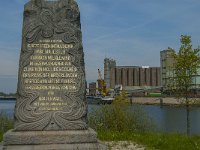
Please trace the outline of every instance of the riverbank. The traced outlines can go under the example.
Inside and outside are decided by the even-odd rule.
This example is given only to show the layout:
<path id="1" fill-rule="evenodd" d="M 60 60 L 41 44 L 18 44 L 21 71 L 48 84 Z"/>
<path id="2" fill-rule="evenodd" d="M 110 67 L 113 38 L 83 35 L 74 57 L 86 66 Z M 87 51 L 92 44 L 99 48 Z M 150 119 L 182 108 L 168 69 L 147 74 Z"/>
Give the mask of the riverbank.
<path id="1" fill-rule="evenodd" d="M 149 133 L 144 133 L 124 132 L 119 132 L 105 131 L 107 132 L 102 131 L 98 131 L 98 138 L 104 142 L 102 143 L 104 143 L 109 146 L 110 150 L 198 150 L 200 146 L 200 136 L 188 136 L 179 134 Z M 2 144 L 0 141 L 0 150 L 2 150 Z"/>
<path id="2" fill-rule="evenodd" d="M 184 101 L 173 97 L 164 97 L 166 98 L 158 97 L 132 97 L 131 100 L 132 100 L 132 104 L 148 105 L 156 105 L 171 106 L 184 106 Z M 191 101 L 191 106 L 200 106 L 200 98 L 192 98 L 190 99 Z"/>
<path id="3" fill-rule="evenodd" d="M 9 100 L 16 101 L 16 97 L 0 97 L 0 101 L 3 100 L 1 101 L 5 100 Z"/>
<path id="4" fill-rule="evenodd" d="M 145 148 L 145 150 L 151 150 L 155 149 L 160 150 L 174 150 L 174 149 L 178 150 L 199 149 L 196 147 L 200 147 L 200 136 L 194 136 L 188 137 L 183 134 L 181 135 L 177 134 L 157 133 L 151 133 L 137 132 L 134 130 L 130 131 L 130 126 L 129 126 L 128 130 L 120 132 L 115 132 L 119 130 L 111 131 L 110 129 L 101 131 L 97 129 L 98 137 L 101 140 L 110 145 L 111 149 L 112 150 L 116 150 L 117 148 L 121 150 L 128 150 L 124 148 L 128 148 L 134 150 L 144 150 L 139 148 Z M 171 115 L 166 115 L 173 119 L 175 115 L 176 116 L 177 112 L 172 112 L 174 111 L 171 107 L 169 112 L 173 114 L 172 118 Z M 1 132 L 0 133 L 0 142 L 2 141 L 2 137 L 4 132 L 13 127 L 10 126 L 9 128 L 5 129 Z M 167 124 L 178 122 L 182 122 L 180 120 L 178 121 L 176 117 L 173 122 L 170 118 L 170 121 L 167 121 Z M 178 125 L 178 128 L 182 128 L 183 123 L 182 123 Z M 199 130 L 193 130 L 196 134 L 198 133 L 200 134 Z M 197 128 L 199 129 L 198 122 L 194 123 L 191 123 L 197 125 Z M 96 124 L 101 126 L 105 123 L 100 123 Z M 175 131 L 180 132 L 177 128 L 172 130 Z M 119 117 L 118 112 L 119 114 L 119 111 L 115 112 L 117 113 L 116 117 Z M 147 125 L 148 123 L 143 122 L 143 125 Z M 198 118 L 198 115 L 193 115 L 196 117 L 194 118 Z M 165 120 L 168 120 L 166 116 L 164 116 Z M 118 121 L 114 123 L 116 124 L 121 122 L 119 121 Z M 160 107 L 158 107 L 161 111 L 166 109 L 160 109 Z M 159 111 L 155 113 L 152 114 L 157 114 L 160 112 Z M 143 116 L 139 114 L 140 119 Z M 108 104 L 108 108 L 110 111 L 110 107 Z M 8 122 L 6 121 L 1 121 L 0 119 L 0 122 Z M 161 114 L 166 114 L 166 110 L 165 113 L 160 113 Z M 178 115 L 179 120 L 180 119 L 180 115 Z M 156 107 L 158 106 L 149 106 L 152 107 Z M 113 121 L 113 118 L 109 120 Z M 199 119 L 191 119 L 193 120 L 197 120 Z M 1 126 L 0 129 L 2 129 Z M 128 121 L 123 121 L 126 122 Z"/>
<path id="5" fill-rule="evenodd" d="M 155 105 L 172 106 L 185 106 L 184 103 L 184 101 L 173 97 L 164 97 L 166 98 L 158 97 L 132 97 L 129 102 L 131 103 L 132 100 L 132 104 L 149 105 Z M 200 107 L 200 98 L 191 98 L 191 106 L 196 106 Z M 14 97 L 12 98 L 0 98 L 0 101 L 7 101 L 5 100 L 12 101 L 16 101 L 16 98 Z M 91 99 L 89 103 L 90 105 L 91 101 Z M 98 102 L 94 103 L 97 104 L 98 104 Z"/>
<path id="6" fill-rule="evenodd" d="M 136 149 L 143 150 L 143 149 L 148 150 L 198 150 L 200 147 L 200 136 L 188 136 L 181 134 L 176 134 L 156 133 L 145 133 L 137 132 L 139 133 L 131 132 L 122 132 L 102 131 L 98 131 L 99 140 L 106 141 L 106 143 L 117 143 L 118 146 L 121 141 L 127 141 L 120 145 L 123 146 L 120 148 L 128 147 L 132 145 L 135 145 Z"/>

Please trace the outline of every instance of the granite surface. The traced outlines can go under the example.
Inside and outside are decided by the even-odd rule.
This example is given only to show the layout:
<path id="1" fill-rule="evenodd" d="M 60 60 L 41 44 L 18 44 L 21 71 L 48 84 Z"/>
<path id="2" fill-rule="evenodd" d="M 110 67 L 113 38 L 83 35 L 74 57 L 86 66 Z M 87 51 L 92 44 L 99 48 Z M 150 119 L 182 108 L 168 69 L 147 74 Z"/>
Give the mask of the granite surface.
<path id="1" fill-rule="evenodd" d="M 17 145 L 9 146 L 5 149 L 8 150 L 107 150 L 107 147 L 103 145 L 96 143 L 81 143 L 79 144 L 58 144 L 42 145 L 22 145 L 24 146 Z"/>
<path id="2" fill-rule="evenodd" d="M 24 13 L 22 39 L 22 44 L 19 67 L 18 80 L 17 96 L 15 114 L 15 131 L 49 131 L 72 130 L 83 130 L 88 128 L 87 121 L 87 105 L 85 96 L 86 88 L 85 70 L 84 55 L 82 43 L 82 36 L 80 18 L 80 12 L 77 3 L 73 0 L 59 0 L 55 1 L 39 0 L 31 0 L 24 6 Z"/>
<path id="3" fill-rule="evenodd" d="M 93 130 L 89 128 L 88 130 L 60 131 L 34 131 L 16 132 L 12 130 L 8 131 L 4 136 L 4 143 L 3 148 L 6 150 L 107 150 L 108 148 L 99 141 L 98 141 L 96 132 Z"/>
<path id="4" fill-rule="evenodd" d="M 10 145 L 31 145 L 50 144 L 65 144 L 84 143 L 96 143 L 98 142 L 97 137 L 97 135 L 95 131 L 89 128 L 88 130 L 84 130 L 66 131 L 37 131 L 19 132 L 15 132 L 12 130 L 8 131 L 4 136 L 4 144 L 5 146 Z"/>

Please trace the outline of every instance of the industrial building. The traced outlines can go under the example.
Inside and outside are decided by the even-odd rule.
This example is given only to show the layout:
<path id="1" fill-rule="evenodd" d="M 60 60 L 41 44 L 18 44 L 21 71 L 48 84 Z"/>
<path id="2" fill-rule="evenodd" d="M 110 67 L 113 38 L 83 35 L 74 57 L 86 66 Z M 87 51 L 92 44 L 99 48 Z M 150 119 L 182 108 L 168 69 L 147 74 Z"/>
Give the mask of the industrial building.
<path id="1" fill-rule="evenodd" d="M 116 85 L 129 86 L 133 86 L 131 87 L 137 86 L 141 86 L 139 87 L 146 86 L 152 86 L 156 87 L 157 86 L 161 86 L 161 83 L 160 78 L 161 80 L 160 73 L 160 67 L 139 66 L 116 66 L 116 61 L 112 59 L 106 58 L 104 60 L 104 76 L 107 86 L 107 88 L 115 88 Z"/>
<path id="2" fill-rule="evenodd" d="M 164 50 L 160 52 L 160 58 L 161 74 L 161 85 L 162 85 L 164 90 L 167 90 L 168 85 L 170 84 L 172 78 L 173 79 L 174 77 L 174 69 L 173 71 L 174 65 L 174 59 L 172 55 L 172 54 L 176 52 L 172 49 L 166 49 L 168 50 Z"/>
<path id="3" fill-rule="evenodd" d="M 89 83 L 89 94 L 90 96 L 94 96 L 102 94 L 101 91 L 103 88 L 102 81 L 105 81 L 103 80 L 99 80 L 99 79 L 95 82 L 93 82 Z"/>
<path id="4" fill-rule="evenodd" d="M 94 96 L 97 94 L 97 83 L 95 82 L 91 82 L 93 83 L 89 83 L 89 95 Z"/>
<path id="5" fill-rule="evenodd" d="M 173 84 L 173 80 L 175 77 L 174 69 L 174 65 L 175 61 L 172 55 L 172 54 L 176 52 L 172 49 L 167 48 L 169 49 L 165 50 L 164 50 L 160 52 L 160 57 L 161 73 L 161 85 L 163 86 L 163 90 L 166 91 L 166 90 L 170 90 L 170 86 Z M 200 96 L 200 68 L 198 68 L 197 73 L 197 74 L 192 77 L 193 81 L 192 85 L 193 85 L 192 91 L 194 91 L 194 95 L 195 94 L 199 96 Z"/>
<path id="6" fill-rule="evenodd" d="M 116 61 L 112 59 L 106 58 L 104 60 L 104 80 L 106 84 L 106 86 L 109 90 L 111 87 L 111 69 L 116 67 Z"/>

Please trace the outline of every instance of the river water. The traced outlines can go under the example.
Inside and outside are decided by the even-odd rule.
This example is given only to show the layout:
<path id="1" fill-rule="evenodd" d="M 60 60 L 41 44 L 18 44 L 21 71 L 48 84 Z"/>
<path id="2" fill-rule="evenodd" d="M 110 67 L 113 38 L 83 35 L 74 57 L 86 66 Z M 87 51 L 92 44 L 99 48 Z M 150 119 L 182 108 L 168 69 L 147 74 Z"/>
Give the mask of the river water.
<path id="1" fill-rule="evenodd" d="M 183 107 L 176 107 L 164 106 L 162 109 L 160 106 L 146 105 L 141 105 L 143 106 L 138 106 L 146 112 L 148 116 L 152 118 L 156 125 L 158 129 L 159 130 L 163 132 L 173 133 L 185 133 L 186 131 L 186 109 Z M 191 120 L 191 134 L 195 134 L 200 135 L 200 107 L 195 107 L 191 108 L 190 118 Z M 0 100 L 0 112 L 2 112 L 6 114 L 11 117 L 13 117 L 14 111 L 15 101 L 4 100 Z M 93 108 L 97 108 L 102 106 L 100 105 L 89 105 L 89 113 Z M 136 106 L 132 106 L 130 107 L 134 107 Z"/>

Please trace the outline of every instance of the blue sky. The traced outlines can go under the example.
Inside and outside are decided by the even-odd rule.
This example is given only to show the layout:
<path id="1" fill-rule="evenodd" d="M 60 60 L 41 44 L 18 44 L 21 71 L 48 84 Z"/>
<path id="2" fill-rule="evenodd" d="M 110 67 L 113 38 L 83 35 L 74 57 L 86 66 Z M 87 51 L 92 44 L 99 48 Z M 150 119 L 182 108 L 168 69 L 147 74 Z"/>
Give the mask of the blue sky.
<path id="1" fill-rule="evenodd" d="M 116 59 L 118 65 L 139 65 L 160 66 L 160 51 L 170 46 L 173 48 L 178 49 L 180 44 L 179 40 L 181 35 L 184 34 L 191 35 L 194 48 L 200 45 L 200 0 L 133 0 L 77 0 L 81 13 L 81 20 L 83 36 L 83 42 L 85 55 L 86 69 L 86 73 L 88 82 L 96 80 L 98 76 L 97 69 L 99 68 L 103 71 L 103 60 L 105 57 L 110 57 Z M 0 81 L 0 91 L 9 92 L 16 92 L 17 75 L 19 57 L 21 46 L 21 38 L 23 6 L 29 0 L 1 0 L 0 11 Z"/>

